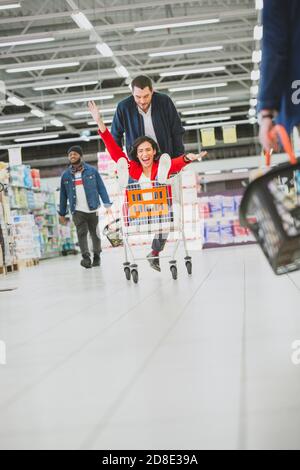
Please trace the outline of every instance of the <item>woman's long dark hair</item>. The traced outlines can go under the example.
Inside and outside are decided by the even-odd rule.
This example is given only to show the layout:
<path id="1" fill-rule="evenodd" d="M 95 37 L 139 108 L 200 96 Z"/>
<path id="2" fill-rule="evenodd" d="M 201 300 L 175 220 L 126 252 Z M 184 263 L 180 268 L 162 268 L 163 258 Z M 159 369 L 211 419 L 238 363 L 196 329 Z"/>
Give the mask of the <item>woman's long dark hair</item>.
<path id="1" fill-rule="evenodd" d="M 150 143 L 154 151 L 155 150 L 156 150 L 156 154 L 154 158 L 154 162 L 155 161 L 159 160 L 161 153 L 159 149 L 158 144 L 151 138 L 146 136 L 142 136 L 135 140 L 135 141 L 129 152 L 129 158 L 134 161 L 140 163 L 140 162 L 137 156 L 138 147 L 145 142 L 146 142 Z"/>

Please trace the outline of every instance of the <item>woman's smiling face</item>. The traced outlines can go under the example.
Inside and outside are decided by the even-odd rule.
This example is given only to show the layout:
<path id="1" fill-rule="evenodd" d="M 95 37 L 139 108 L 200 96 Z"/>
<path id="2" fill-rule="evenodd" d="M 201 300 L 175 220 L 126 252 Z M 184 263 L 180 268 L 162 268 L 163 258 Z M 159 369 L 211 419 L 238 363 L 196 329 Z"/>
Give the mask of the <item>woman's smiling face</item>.
<path id="1" fill-rule="evenodd" d="M 154 159 L 156 154 L 156 150 L 154 149 L 153 148 L 150 142 L 144 142 L 138 146 L 137 151 L 137 157 L 142 166 L 142 167 L 146 169 L 151 167 L 153 164 Z"/>

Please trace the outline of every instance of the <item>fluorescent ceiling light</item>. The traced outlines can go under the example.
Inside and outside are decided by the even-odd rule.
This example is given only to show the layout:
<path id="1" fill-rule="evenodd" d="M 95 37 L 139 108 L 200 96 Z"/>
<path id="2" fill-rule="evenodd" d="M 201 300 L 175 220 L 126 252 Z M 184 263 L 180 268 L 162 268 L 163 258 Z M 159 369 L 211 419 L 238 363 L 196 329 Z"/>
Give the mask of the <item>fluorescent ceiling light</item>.
<path id="1" fill-rule="evenodd" d="M 32 108 L 31 113 L 37 117 L 41 118 L 45 117 L 45 113 L 37 109 L 33 109 Z"/>
<path id="2" fill-rule="evenodd" d="M 68 83 L 68 81 L 67 81 L 64 83 L 55 84 L 51 85 L 48 85 L 37 87 L 32 88 L 36 91 L 48 90 L 60 88 L 66 88 L 83 86 L 94 85 L 98 84 L 98 81 L 96 80 L 92 80 L 94 81 L 89 81 L 73 83 L 73 82 Z"/>
<path id="3" fill-rule="evenodd" d="M 42 64 L 33 66 L 29 66 L 16 68 L 12 68 L 6 69 L 7 74 L 8 73 L 17 73 L 22 72 L 39 70 L 54 69 L 59 68 L 74 67 L 80 65 L 80 62 L 64 62 L 66 63 L 48 64 Z"/>
<path id="4" fill-rule="evenodd" d="M 26 119 L 22 118 L 12 118 L 10 119 L 0 120 L 0 125 L 3 124 L 7 124 L 19 122 L 22 122 Z"/>
<path id="5" fill-rule="evenodd" d="M 256 116 L 256 110 L 252 108 L 250 108 L 248 113 L 250 117 L 252 117 Z"/>
<path id="6" fill-rule="evenodd" d="M 112 57 L 114 54 L 110 47 L 104 42 L 102 43 L 97 43 L 96 46 L 97 49 L 103 57 Z"/>
<path id="7" fill-rule="evenodd" d="M 60 120 L 56 119 L 52 119 L 51 121 L 50 119 L 50 124 L 56 127 L 63 127 L 64 125 Z"/>
<path id="8" fill-rule="evenodd" d="M 181 112 L 182 115 L 186 115 L 201 114 L 211 113 L 222 112 L 230 111 L 231 108 L 229 107 L 221 107 L 219 108 L 214 108 L 208 109 L 210 108 L 204 109 L 194 109 L 189 111 L 185 111 Z"/>
<path id="9" fill-rule="evenodd" d="M 32 44 L 50 42 L 55 40 L 55 38 L 53 37 L 50 37 L 46 38 L 41 38 L 31 39 L 15 40 L 4 42 L 0 42 L 0 47 L 14 46 L 21 45 Z"/>
<path id="10" fill-rule="evenodd" d="M 252 58 L 252 62 L 255 64 L 259 64 L 261 62 L 262 58 L 262 50 L 255 50 L 254 52 L 253 50 Z"/>
<path id="11" fill-rule="evenodd" d="M 263 8 L 263 0 L 256 0 L 255 3 L 255 8 L 258 10 L 262 10 Z"/>
<path id="12" fill-rule="evenodd" d="M 256 107 L 258 102 L 256 98 L 255 100 L 254 98 L 250 100 L 250 106 L 254 108 L 255 107 Z"/>
<path id="13" fill-rule="evenodd" d="M 260 78 L 260 70 L 253 70 L 251 73 L 251 80 L 254 81 L 258 81 Z"/>
<path id="14" fill-rule="evenodd" d="M 259 88 L 258 85 L 253 85 L 255 86 L 251 86 L 250 91 L 251 95 L 256 96 L 257 96 L 259 92 Z"/>
<path id="15" fill-rule="evenodd" d="M 36 127 L 34 128 L 27 128 L 17 129 L 6 131 L 0 131 L 0 135 L 13 134 L 17 134 L 21 132 L 34 132 L 38 131 L 43 130 L 43 127 Z"/>
<path id="16" fill-rule="evenodd" d="M 75 98 L 63 100 L 59 100 L 54 103 L 59 104 L 77 103 L 82 102 L 95 101 L 113 99 L 114 97 L 114 95 L 104 95 L 102 96 L 92 96 L 81 98 Z"/>
<path id="17" fill-rule="evenodd" d="M 149 53 L 149 57 L 160 57 L 176 55 L 185 54 L 207 52 L 217 51 L 223 49 L 223 46 L 212 46 L 210 47 L 203 47 L 186 49 L 170 51 Z"/>
<path id="18" fill-rule="evenodd" d="M 163 29 L 175 28 L 191 26 L 195 26 L 212 24 L 219 23 L 221 19 L 209 19 L 207 20 L 189 21 L 177 23 L 169 23 L 157 25 L 146 26 L 138 27 L 134 28 L 134 31 L 138 32 L 145 31 L 149 31 Z"/>
<path id="19" fill-rule="evenodd" d="M 101 114 L 105 114 L 114 113 L 116 110 L 116 108 L 107 108 L 105 109 L 101 109 Z M 75 116 L 83 116 L 90 115 L 90 112 L 88 111 L 79 111 L 72 114 Z M 100 115 L 100 112 L 99 113 Z"/>
<path id="20" fill-rule="evenodd" d="M 43 135 L 30 137 L 26 137 L 22 138 L 14 139 L 15 142 L 19 142 L 34 141 L 49 139 L 54 139 L 59 137 L 59 134 L 49 134 L 47 135 Z"/>
<path id="21" fill-rule="evenodd" d="M 214 72 L 223 71 L 226 69 L 224 66 L 219 66 L 217 67 L 210 67 L 199 69 L 195 69 L 181 70 L 165 72 L 158 74 L 162 77 L 176 76 L 183 75 L 197 74 Z"/>
<path id="22" fill-rule="evenodd" d="M 7 98 L 7 101 L 11 104 L 17 106 L 25 106 L 25 103 L 20 99 L 14 96 L 11 96 Z"/>
<path id="23" fill-rule="evenodd" d="M 12 3 L 8 3 L 0 5 L 0 10 L 11 9 L 20 8 L 21 6 L 20 2 L 10 2 Z"/>
<path id="24" fill-rule="evenodd" d="M 254 29 L 254 40 L 260 41 L 261 39 L 262 41 L 263 35 L 263 26 L 259 25 L 256 25 Z"/>
<path id="25" fill-rule="evenodd" d="M 257 123 L 257 119 L 254 117 L 249 119 L 249 123 L 253 125 Z"/>
<path id="26" fill-rule="evenodd" d="M 71 16 L 74 21 L 78 26 L 79 28 L 84 30 L 89 31 L 93 30 L 93 26 L 83 12 L 75 12 L 71 14 Z"/>
<path id="27" fill-rule="evenodd" d="M 114 69 L 115 71 L 120 77 L 125 78 L 129 77 L 130 74 L 129 73 L 127 69 L 123 66 L 118 66 Z"/>
<path id="28" fill-rule="evenodd" d="M 206 103 L 218 101 L 224 101 L 229 100 L 229 97 L 213 97 L 209 98 L 204 98 L 196 99 L 182 100 L 176 101 L 176 104 L 179 105 L 193 104 L 202 103 Z"/>
<path id="29" fill-rule="evenodd" d="M 191 91 L 203 89 L 218 88 L 224 87 L 228 85 L 228 83 L 215 83 L 217 84 L 210 83 L 212 84 L 201 85 L 191 86 L 179 87 L 171 88 L 170 87 L 169 92 L 176 92 Z"/>
<path id="30" fill-rule="evenodd" d="M 207 171 L 203 173 L 206 175 L 215 175 L 223 173 L 220 171 L 222 170 L 215 170 L 211 171 Z"/>
<path id="31" fill-rule="evenodd" d="M 207 123 L 221 121 L 230 120 L 231 118 L 231 116 L 218 116 L 220 117 L 209 118 L 205 118 L 191 119 L 186 121 L 186 124 L 192 124 L 203 123 Z"/>

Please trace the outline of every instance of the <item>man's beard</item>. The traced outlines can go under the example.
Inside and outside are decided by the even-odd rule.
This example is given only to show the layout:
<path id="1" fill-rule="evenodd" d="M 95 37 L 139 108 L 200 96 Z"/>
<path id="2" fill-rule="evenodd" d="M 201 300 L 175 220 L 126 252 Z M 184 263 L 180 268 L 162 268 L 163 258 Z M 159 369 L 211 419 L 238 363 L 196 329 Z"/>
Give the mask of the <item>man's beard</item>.
<path id="1" fill-rule="evenodd" d="M 74 161 L 70 164 L 73 166 L 78 166 L 82 163 L 82 159 L 80 157 L 79 159 L 74 162 Z"/>

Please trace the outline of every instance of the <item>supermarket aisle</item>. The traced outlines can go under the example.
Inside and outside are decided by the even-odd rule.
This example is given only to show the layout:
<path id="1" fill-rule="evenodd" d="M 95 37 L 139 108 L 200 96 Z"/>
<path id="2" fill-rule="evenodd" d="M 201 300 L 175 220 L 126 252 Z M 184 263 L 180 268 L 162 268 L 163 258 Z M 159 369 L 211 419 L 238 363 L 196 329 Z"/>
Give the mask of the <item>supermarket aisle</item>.
<path id="1" fill-rule="evenodd" d="M 120 252 L 114 251 L 105 254 L 102 269 L 85 271 L 78 266 L 78 258 L 52 260 L 15 276 L 14 280 L 19 286 L 18 292 L 0 293 L 0 339 L 7 344 L 7 365 L 0 365 L 0 449 L 65 448 L 118 449 L 300 448 L 300 367 L 291 363 L 291 343 L 300 337 L 300 273 L 276 279 L 256 246 L 211 251 L 194 254 L 194 276 L 189 279 L 182 264 L 178 281 L 173 281 L 166 267 L 161 276 L 146 267 L 140 271 L 141 280 L 138 286 L 127 283 L 120 268 Z"/>

